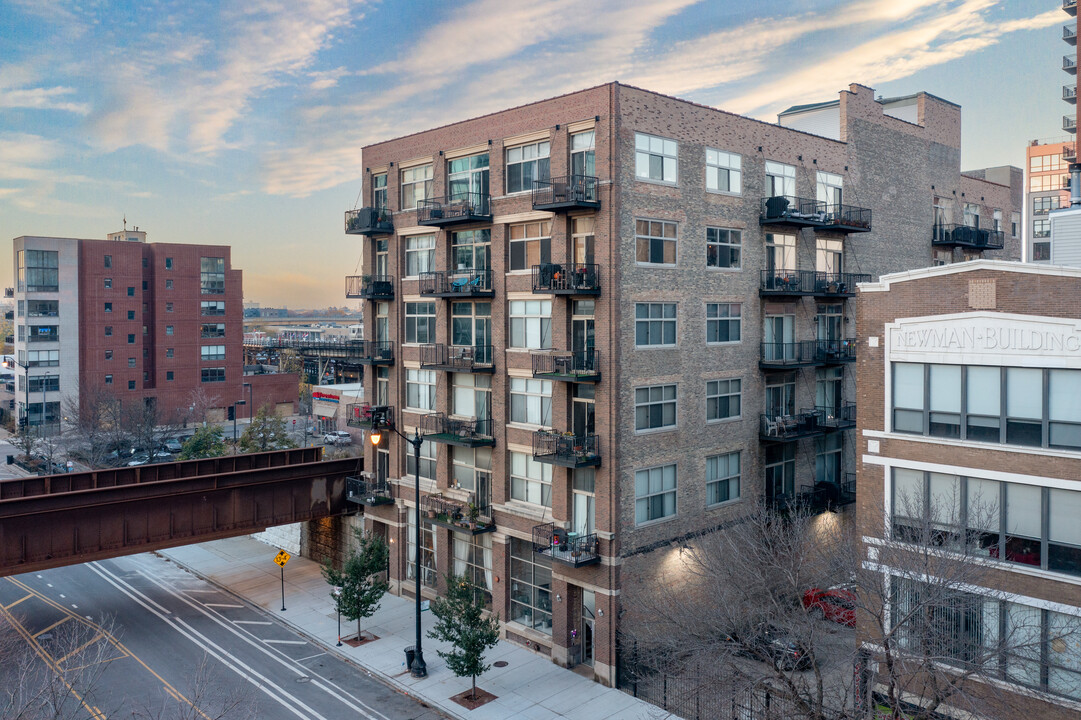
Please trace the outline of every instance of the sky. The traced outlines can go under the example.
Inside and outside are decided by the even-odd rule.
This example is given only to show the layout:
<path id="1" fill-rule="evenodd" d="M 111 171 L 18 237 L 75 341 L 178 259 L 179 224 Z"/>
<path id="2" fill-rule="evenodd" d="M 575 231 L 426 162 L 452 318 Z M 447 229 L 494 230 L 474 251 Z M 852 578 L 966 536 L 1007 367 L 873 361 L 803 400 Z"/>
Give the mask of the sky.
<path id="1" fill-rule="evenodd" d="M 1063 137 L 1061 86 L 1073 79 L 1061 71 L 1061 26 L 1068 20 L 1058 0 L 448 0 L 230 0 L 214 1 L 0 0 L 0 238 L 28 235 L 103 238 L 126 222 L 148 232 L 148 241 L 231 244 L 233 265 L 244 270 L 245 299 L 268 306 L 311 307 L 346 304 L 343 278 L 358 266 L 361 238 L 343 234 L 343 212 L 355 206 L 361 187 L 363 145 L 614 80 L 770 121 L 789 105 L 835 99 L 852 81 L 867 85 L 886 97 L 924 90 L 962 105 L 962 169 L 1008 164 L 1022 166 L 1027 141 Z M 11 278 L 11 253 L 0 253 L 0 278 Z"/>

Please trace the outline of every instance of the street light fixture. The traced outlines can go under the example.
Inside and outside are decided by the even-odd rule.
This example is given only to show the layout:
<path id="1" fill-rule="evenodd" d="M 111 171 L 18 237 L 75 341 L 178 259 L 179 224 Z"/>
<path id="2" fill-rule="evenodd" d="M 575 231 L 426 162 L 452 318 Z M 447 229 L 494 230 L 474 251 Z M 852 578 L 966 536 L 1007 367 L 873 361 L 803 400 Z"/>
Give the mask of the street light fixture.
<path id="1" fill-rule="evenodd" d="M 415 479 L 415 544 L 416 550 L 415 565 L 415 650 L 413 662 L 410 668 L 411 675 L 416 678 L 422 678 L 428 676 L 422 652 L 422 638 L 421 619 L 422 605 L 421 582 L 421 550 L 422 546 L 419 472 L 420 464 L 420 451 L 423 441 L 418 428 L 414 437 L 410 438 L 398 430 L 393 423 L 387 421 L 385 412 L 379 412 L 373 407 L 373 427 L 369 437 L 373 446 L 379 446 L 383 436 L 379 429 L 383 428 L 392 431 L 412 446 L 414 458 Z"/>

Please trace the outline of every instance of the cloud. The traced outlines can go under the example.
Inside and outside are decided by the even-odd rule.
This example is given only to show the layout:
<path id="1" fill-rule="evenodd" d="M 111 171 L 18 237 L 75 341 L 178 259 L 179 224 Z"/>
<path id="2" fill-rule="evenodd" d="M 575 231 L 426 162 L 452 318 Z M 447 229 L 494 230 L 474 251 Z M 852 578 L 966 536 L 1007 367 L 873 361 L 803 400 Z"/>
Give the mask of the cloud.
<path id="1" fill-rule="evenodd" d="M 76 92 L 72 87 L 59 87 L 47 88 L 15 89 L 0 89 L 0 109 L 12 109 L 17 108 L 42 110 L 47 109 L 61 110 L 82 115 L 89 114 L 90 108 L 87 103 L 65 101 L 61 99 Z"/>

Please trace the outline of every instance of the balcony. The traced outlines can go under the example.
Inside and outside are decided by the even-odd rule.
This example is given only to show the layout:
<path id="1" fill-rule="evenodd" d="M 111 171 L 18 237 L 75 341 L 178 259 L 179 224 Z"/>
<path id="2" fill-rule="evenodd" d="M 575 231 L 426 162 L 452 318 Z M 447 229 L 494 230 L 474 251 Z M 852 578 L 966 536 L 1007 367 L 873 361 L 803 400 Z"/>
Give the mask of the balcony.
<path id="1" fill-rule="evenodd" d="M 1062 9 L 1068 14 L 1072 16 L 1076 16 L 1077 10 L 1077 4 L 1076 0 L 1063 0 L 1062 5 Z"/>
<path id="2" fill-rule="evenodd" d="M 1069 55 L 1063 56 L 1062 69 L 1070 74 L 1077 75 L 1077 68 L 1076 57 Z"/>
<path id="3" fill-rule="evenodd" d="M 393 504 L 394 500 L 389 484 L 384 480 L 378 480 L 368 477 L 346 477 L 346 497 L 348 501 L 367 506 L 375 506 Z"/>
<path id="4" fill-rule="evenodd" d="M 14 312 L 13 310 L 9 310 L 5 312 L 4 317 L 5 320 L 13 320 L 14 318 Z"/>
<path id="5" fill-rule="evenodd" d="M 4 298 L 13 298 L 15 291 L 13 287 L 9 287 L 4 289 Z"/>
<path id="6" fill-rule="evenodd" d="M 357 359 L 358 363 L 369 365 L 394 365 L 394 343 L 391 341 L 365 341 Z"/>
<path id="7" fill-rule="evenodd" d="M 448 528 L 456 532 L 474 535 L 491 532 L 496 529 L 490 505 L 479 506 L 471 502 L 462 501 L 439 494 L 426 495 L 422 501 L 426 515 L 431 523 Z"/>
<path id="8" fill-rule="evenodd" d="M 1063 161 L 1069 163 L 1076 162 L 1076 148 L 1072 145 L 1067 145 L 1063 147 L 1062 154 Z"/>
<path id="9" fill-rule="evenodd" d="M 1003 231 L 960 224 L 939 224 L 932 227 L 932 246 L 938 246 L 959 247 L 980 250 L 1001 250 L 1004 245 Z"/>
<path id="10" fill-rule="evenodd" d="M 346 297 L 352 299 L 383 300 L 394 300 L 394 294 L 393 277 L 384 275 L 366 275 L 362 276 L 346 276 Z"/>
<path id="11" fill-rule="evenodd" d="M 761 270 L 760 287 L 760 296 L 800 296 L 814 294 L 814 271 L 807 271 L 779 269 Z"/>
<path id="12" fill-rule="evenodd" d="M 366 403 L 352 404 L 347 406 L 347 426 L 365 429 L 373 429 L 373 421 L 380 426 L 389 424 L 393 424 L 393 408 L 388 406 L 372 406 Z"/>
<path id="13" fill-rule="evenodd" d="M 760 440 L 764 442 L 793 442 L 803 438 L 824 435 L 827 429 L 821 424 L 822 414 L 816 409 L 802 409 L 795 414 L 769 413 L 761 415 Z"/>
<path id="14" fill-rule="evenodd" d="M 818 297 L 829 298 L 833 297 L 842 298 L 855 296 L 857 284 L 871 281 L 873 277 L 869 274 L 815 272 L 813 294 Z"/>
<path id="15" fill-rule="evenodd" d="M 467 346 L 449 346 L 442 344 L 429 344 L 420 346 L 420 365 L 422 369 L 440 370 L 449 372 L 494 373 L 494 355 L 493 346 L 489 345 Z"/>
<path id="16" fill-rule="evenodd" d="M 534 180 L 532 187 L 532 206 L 534 210 L 553 211 L 587 209 L 598 209 L 600 205 L 597 177 L 585 175 L 570 175 L 542 180 Z"/>
<path id="17" fill-rule="evenodd" d="M 420 294 L 445 298 L 490 298 L 494 296 L 494 292 L 492 288 L 492 274 L 490 270 L 464 270 L 453 273 L 447 273 L 439 271 L 422 272 L 420 276 Z"/>
<path id="18" fill-rule="evenodd" d="M 827 223 L 820 228 L 824 230 L 849 233 L 866 232 L 871 231 L 871 225 L 872 213 L 871 209 L 852 205 L 836 204 L 827 207 Z"/>
<path id="19" fill-rule="evenodd" d="M 57 326 L 31 326 L 29 330 L 27 340 L 29 343 L 52 342 L 59 342 L 59 335 Z"/>
<path id="20" fill-rule="evenodd" d="M 839 338 L 837 339 L 816 341 L 815 356 L 817 363 L 827 365 L 855 362 L 857 342 L 855 338 Z"/>
<path id="21" fill-rule="evenodd" d="M 1077 43 L 1077 35 L 1075 27 L 1066 24 L 1063 28 L 1063 40 L 1068 44 L 1075 47 Z"/>
<path id="22" fill-rule="evenodd" d="M 394 228 L 390 211 L 385 208 L 375 208 L 367 207 L 345 212 L 345 234 L 373 236 L 393 234 Z"/>
<path id="23" fill-rule="evenodd" d="M 573 382 L 596 383 L 600 381 L 601 376 L 599 362 L 599 353 L 595 350 L 583 351 L 537 351 L 532 353 L 532 367 L 533 377 L 561 381 Z"/>
<path id="24" fill-rule="evenodd" d="M 533 526 L 532 532 L 534 553 L 545 556 L 556 562 L 574 568 L 596 564 L 601 561 L 598 539 L 595 533 L 581 535 L 558 528 L 552 523 Z"/>
<path id="25" fill-rule="evenodd" d="M 818 414 L 818 423 L 828 431 L 839 431 L 854 428 L 856 424 L 856 406 L 854 402 L 843 402 L 840 407 L 817 406 L 815 409 Z"/>
<path id="26" fill-rule="evenodd" d="M 492 219 L 490 193 L 460 192 L 440 200 L 431 199 L 421 200 L 417 209 L 417 223 L 422 226 L 443 227 L 471 223 L 490 223 Z"/>
<path id="27" fill-rule="evenodd" d="M 761 199 L 760 224 L 780 225 L 794 228 L 813 227 L 822 228 L 829 224 L 830 218 L 825 202 L 810 199 L 791 196 L 774 196 Z"/>
<path id="28" fill-rule="evenodd" d="M 1063 118 L 1062 126 L 1064 131 L 1072 133 L 1076 133 L 1076 120 L 1075 116 L 1065 115 Z"/>
<path id="29" fill-rule="evenodd" d="M 818 353 L 818 341 L 813 340 L 782 343 L 761 343 L 760 368 L 768 370 L 776 369 L 780 370 L 804 366 L 811 366 L 821 364 Z"/>
<path id="30" fill-rule="evenodd" d="M 592 263 L 546 263 L 539 265 L 534 265 L 532 269 L 532 287 L 534 293 L 549 293 L 557 295 L 576 295 L 595 296 L 600 294 L 599 273 L 599 265 Z"/>
<path id="31" fill-rule="evenodd" d="M 449 417 L 444 413 L 435 413 L 423 417 L 422 432 L 424 439 L 434 442 L 462 447 L 471 447 L 494 446 L 495 441 L 491 434 L 491 419 L 486 419 Z"/>
<path id="32" fill-rule="evenodd" d="M 812 484 L 801 485 L 799 491 L 791 495 L 781 495 L 765 496 L 762 500 L 779 512 L 796 512 L 819 513 L 829 511 L 837 512 L 841 507 L 854 503 L 856 496 L 855 473 L 843 473 L 841 481 L 819 481 Z"/>
<path id="33" fill-rule="evenodd" d="M 602 463 L 599 448 L 599 438 L 595 435 L 576 436 L 542 429 L 533 433 L 533 457 L 535 461 L 571 468 L 598 466 Z"/>
<path id="34" fill-rule="evenodd" d="M 1066 102 L 1072 104 L 1077 104 L 1077 92 L 1075 86 L 1063 86 L 1062 91 L 1062 99 Z"/>

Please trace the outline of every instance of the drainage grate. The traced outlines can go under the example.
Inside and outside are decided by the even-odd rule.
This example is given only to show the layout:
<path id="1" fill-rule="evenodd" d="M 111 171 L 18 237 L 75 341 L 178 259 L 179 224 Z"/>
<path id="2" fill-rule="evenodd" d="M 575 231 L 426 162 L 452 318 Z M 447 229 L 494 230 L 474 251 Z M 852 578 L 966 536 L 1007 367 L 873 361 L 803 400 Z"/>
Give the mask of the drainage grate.
<path id="1" fill-rule="evenodd" d="M 500 668 L 508 666 L 509 664 L 507 661 L 501 660 L 493 663 L 494 667 L 496 667 Z"/>

